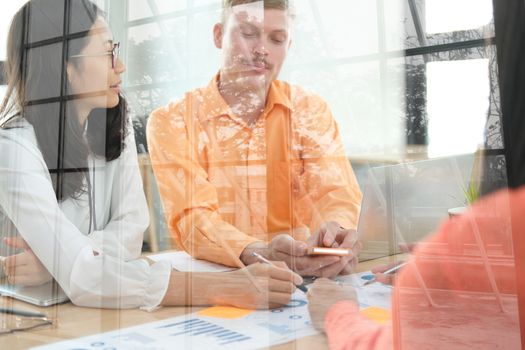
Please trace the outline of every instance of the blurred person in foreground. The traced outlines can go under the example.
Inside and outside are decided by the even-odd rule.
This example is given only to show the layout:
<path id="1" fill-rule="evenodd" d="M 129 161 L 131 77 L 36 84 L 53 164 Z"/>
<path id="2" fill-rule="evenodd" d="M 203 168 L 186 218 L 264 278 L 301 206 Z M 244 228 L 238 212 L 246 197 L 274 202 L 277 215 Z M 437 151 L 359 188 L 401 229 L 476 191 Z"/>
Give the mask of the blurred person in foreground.
<path id="1" fill-rule="evenodd" d="M 327 279 L 319 279 L 311 287 L 308 294 L 310 315 L 313 323 L 317 328 L 326 332 L 331 349 L 521 349 L 520 322 L 518 303 L 516 257 L 524 252 L 525 248 L 513 237 L 525 231 L 523 216 L 525 209 L 525 186 L 514 190 L 502 190 L 477 201 L 464 215 L 452 217 L 442 224 L 435 233 L 413 247 L 410 260 L 395 277 L 378 273 L 387 267 L 373 269 L 378 280 L 387 283 L 393 283 L 390 320 L 382 325 L 360 313 L 359 301 L 354 288 L 348 285 L 342 285 Z"/>

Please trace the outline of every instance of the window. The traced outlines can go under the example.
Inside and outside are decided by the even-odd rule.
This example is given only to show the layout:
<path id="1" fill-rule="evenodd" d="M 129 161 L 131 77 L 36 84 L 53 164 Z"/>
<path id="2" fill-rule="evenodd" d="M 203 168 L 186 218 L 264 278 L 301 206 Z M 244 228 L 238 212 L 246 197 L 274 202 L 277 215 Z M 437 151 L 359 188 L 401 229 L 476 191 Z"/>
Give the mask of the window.
<path id="1" fill-rule="evenodd" d="M 277 118 L 256 119 L 264 108 L 240 111 L 255 117 L 243 123 L 223 115 L 224 120 L 196 124 L 197 135 L 184 117 L 194 117 L 189 100 L 185 116 L 162 114 L 150 120 L 150 130 L 158 139 L 151 141 L 150 158 L 144 130 L 152 110 L 184 97 L 187 92 L 206 85 L 219 71 L 222 57 L 213 42 L 212 29 L 221 17 L 221 0 L 92 0 L 106 11 L 115 42 L 121 42 L 120 57 L 127 67 L 122 91 L 132 111 L 134 134 L 126 132 L 122 100 L 115 52 L 105 31 L 92 33 L 94 12 L 81 12 L 74 21 L 68 15 L 70 8 L 89 10 L 89 3 L 69 0 L 38 0 L 24 18 L 20 82 L 27 78 L 22 104 L 23 118 L 6 121 L 1 140 L 5 149 L 0 180 L 8 190 L 0 196 L 0 236 L 19 231 L 43 264 L 78 306 L 57 305 L 54 317 L 62 324 L 30 337 L 11 337 L 10 342 L 44 342 L 86 334 L 93 334 L 75 343 L 94 347 L 111 346 L 116 342 L 149 346 L 159 339 L 191 348 L 216 339 L 218 345 L 245 342 L 259 347 L 316 333 L 307 312 L 305 295 L 282 295 L 283 283 L 269 283 L 274 293 L 259 290 L 259 265 L 221 275 L 189 274 L 203 269 L 225 272 L 259 260 L 251 250 L 271 251 L 290 236 L 264 247 L 265 242 L 284 232 L 311 245 L 323 245 L 326 239 L 311 239 L 317 232 L 332 231 L 338 238 L 340 261 L 324 267 L 326 257 L 298 257 L 282 251 L 267 253 L 272 259 L 282 254 L 286 263 L 308 277 L 330 273 L 341 286 L 351 281 L 358 290 L 360 313 L 378 323 L 405 327 L 393 339 L 410 345 L 433 337 L 451 343 L 444 335 L 451 323 L 463 326 L 453 331 L 466 343 L 497 344 L 502 333 L 510 344 L 519 342 L 517 299 L 514 294 L 515 282 L 512 226 L 504 205 L 481 206 L 469 215 L 453 219 L 430 240 L 422 242 L 446 218 L 455 216 L 480 195 L 506 184 L 506 178 L 492 0 L 297 0 L 292 46 L 279 78 L 322 96 L 334 114 L 344 145 L 343 153 L 331 118 L 310 119 L 290 133 L 287 110 L 281 108 Z M 360 249 L 360 261 L 405 253 L 388 261 L 406 260 L 412 244 L 418 244 L 407 280 L 398 278 L 395 289 L 375 284 L 368 296 L 364 286 L 375 278 L 372 274 L 340 276 L 344 263 L 355 256 L 349 250 Z M 198 305 L 156 312 L 97 310 L 87 308 L 156 308 L 160 299 L 169 303 Z M 164 257 L 151 255 L 144 262 L 141 252 L 180 249 L 169 253 L 174 261 L 157 263 Z M 264 308 L 273 297 L 284 298 L 282 308 L 268 311 L 247 310 L 256 306 Z M 6 5 L 4 24 L 25 1 L 18 0 Z M 122 136 L 137 143 L 140 177 L 132 143 L 122 154 Z M 80 320 L 83 312 L 90 313 L 88 327 L 79 333 L 75 318 Z M 313 97 L 301 116 L 325 107 Z M 200 309 L 204 303 L 235 305 L 244 309 L 216 307 Z M 13 255 L 15 250 L 0 244 L 0 257 Z M 244 66 L 261 73 L 248 53 Z M 456 281 L 466 276 L 465 282 L 458 298 Z M 126 327 L 144 323 L 148 333 Z M 385 260 L 356 267 L 366 271 Z M 321 331 L 314 346 L 327 344 Z M 356 184 L 346 158 L 350 159 L 358 180 Z M 0 96 L 6 93 L 5 79 L 0 82 Z M 459 272 L 447 277 L 443 266 Z M 300 348 L 306 341 L 283 346 Z M 480 146 L 489 156 L 477 157 Z M 5 52 L 0 52 L 0 64 L 5 64 Z M 239 37 L 253 36 L 240 30 Z M 208 265 L 207 260 L 226 265 Z"/>
<path id="2" fill-rule="evenodd" d="M 414 152 L 425 158 L 474 151 L 481 142 L 494 149 L 502 148 L 498 91 L 491 1 L 474 2 L 470 0 L 455 1 L 409 0 L 336 0 L 330 1 L 305 0 L 296 2 L 297 18 L 294 25 L 293 44 L 280 78 L 316 92 L 327 100 L 341 128 L 348 155 L 355 158 L 405 158 Z M 137 114 L 147 116 L 153 108 L 182 97 L 184 92 L 206 84 L 217 71 L 219 64 L 219 54 L 212 41 L 212 28 L 220 16 L 220 1 L 129 1 L 126 6 L 128 15 L 124 31 L 127 38 L 128 90 Z M 450 105 L 456 112 L 437 108 L 438 102 L 451 94 L 451 85 L 469 92 Z M 455 129 L 463 134 L 461 139 L 450 138 Z M 444 128 L 449 119 L 465 117 Z M 453 77 L 463 83 L 457 84 L 445 77 Z M 459 68 L 464 76 L 455 75 Z"/>
<path id="3" fill-rule="evenodd" d="M 3 10 L 0 14 L 0 73 L 0 92 L 0 98 L 2 101 L 6 92 L 5 80 L 3 76 L 3 66 L 6 59 L 7 34 L 9 27 L 11 18 L 14 14 L 27 0 L 15 0 L 7 2 L 3 6 Z"/>

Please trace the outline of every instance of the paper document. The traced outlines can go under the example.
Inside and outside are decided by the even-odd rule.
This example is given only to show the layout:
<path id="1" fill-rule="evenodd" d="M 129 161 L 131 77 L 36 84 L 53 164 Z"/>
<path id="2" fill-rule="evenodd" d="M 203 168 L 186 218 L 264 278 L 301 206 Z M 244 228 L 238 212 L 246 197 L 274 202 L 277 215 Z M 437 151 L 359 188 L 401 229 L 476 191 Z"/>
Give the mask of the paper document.
<path id="1" fill-rule="evenodd" d="M 369 270 L 368 272 L 364 272 L 345 276 L 338 276 L 337 281 L 343 284 L 348 284 L 354 287 L 357 293 L 361 313 L 365 316 L 380 324 L 387 322 L 391 319 L 391 301 L 392 287 L 378 282 L 366 285 L 363 284 L 374 276 Z"/>
<path id="2" fill-rule="evenodd" d="M 304 337 L 320 333 L 311 324 L 307 303 L 306 295 L 298 290 L 292 296 L 290 303 L 286 307 L 270 310 L 251 310 L 222 306 L 216 306 L 203 309 L 199 312 L 91 336 L 56 343 L 36 348 L 41 350 L 50 349 L 184 349 L 237 349 L 241 350 L 267 348 L 274 345 L 285 343 Z M 390 305 L 391 287 L 377 283 L 363 286 L 371 272 L 366 272 L 337 278 L 339 282 L 344 284 L 348 283 L 355 287 L 358 295 L 361 313 L 372 320 L 382 324 L 390 319 Z M 175 261 L 181 258 L 177 252 Z M 189 259 L 187 254 L 184 259 Z"/>
<path id="3" fill-rule="evenodd" d="M 284 343 L 307 336 L 319 333 L 310 323 L 305 293 L 298 291 L 293 296 L 289 304 L 283 308 L 260 311 L 218 306 L 204 309 L 199 312 L 164 320 L 91 336 L 65 341 L 36 348 L 56 350 L 65 349 L 223 349 L 227 350 L 234 349 L 240 350 L 266 348 L 270 346 Z"/>
<path id="4" fill-rule="evenodd" d="M 208 272 L 220 272 L 231 271 L 235 269 L 227 266 L 214 263 L 204 260 L 195 259 L 188 254 L 184 251 L 176 251 L 174 252 L 170 252 L 157 254 L 153 255 L 149 255 L 148 258 L 154 261 L 167 260 L 171 262 L 173 268 L 179 271 Z"/>

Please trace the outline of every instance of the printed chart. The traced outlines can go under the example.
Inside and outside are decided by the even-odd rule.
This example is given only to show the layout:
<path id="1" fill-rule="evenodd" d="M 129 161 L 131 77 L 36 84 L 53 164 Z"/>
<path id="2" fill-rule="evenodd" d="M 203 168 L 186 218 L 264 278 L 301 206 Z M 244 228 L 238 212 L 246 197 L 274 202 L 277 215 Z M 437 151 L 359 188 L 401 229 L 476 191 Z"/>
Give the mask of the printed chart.
<path id="1" fill-rule="evenodd" d="M 356 290 L 359 302 L 360 309 L 362 314 L 372 320 L 382 325 L 391 319 L 391 299 L 392 287 L 381 283 L 373 283 L 365 286 L 364 283 L 373 278 L 373 276 L 370 271 L 361 273 L 338 277 L 337 281 L 342 284 L 348 284 L 353 286 Z"/>
<path id="2" fill-rule="evenodd" d="M 296 291 L 288 305 L 278 309 L 259 311 L 220 306 L 207 308 L 195 313 L 109 332 L 52 344 L 36 348 L 42 350 L 46 349 L 61 350 L 83 349 L 87 350 L 150 349 L 252 349 L 266 348 L 270 346 L 289 342 L 299 338 L 317 334 L 318 332 L 311 324 L 308 312 L 306 295 L 300 291 Z M 376 283 L 364 286 L 369 272 L 338 278 L 339 283 L 352 285 L 356 288 L 362 314 L 378 323 L 387 322 L 390 318 L 390 303 L 391 287 Z"/>
<path id="3" fill-rule="evenodd" d="M 192 314 L 87 337 L 56 343 L 36 349 L 101 349 L 107 350 L 128 349 L 172 349 L 176 348 L 213 349 L 257 349 L 288 342 L 299 338 L 319 333 L 311 325 L 308 313 L 306 295 L 299 291 L 293 295 L 293 299 L 286 307 L 265 311 L 257 311 L 240 309 L 228 307 L 211 307 Z"/>

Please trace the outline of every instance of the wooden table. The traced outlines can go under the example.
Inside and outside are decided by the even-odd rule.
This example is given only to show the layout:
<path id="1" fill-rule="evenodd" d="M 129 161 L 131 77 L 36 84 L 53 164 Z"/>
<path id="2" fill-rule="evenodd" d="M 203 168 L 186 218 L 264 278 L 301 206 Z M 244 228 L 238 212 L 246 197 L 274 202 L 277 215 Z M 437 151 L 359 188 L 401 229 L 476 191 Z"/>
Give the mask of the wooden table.
<path id="1" fill-rule="evenodd" d="M 4 335 L 0 335 L 0 349 L 24 349 L 32 347 L 99 333 L 112 331 L 118 329 L 178 316 L 197 311 L 203 308 L 195 307 L 164 307 L 152 312 L 147 312 L 136 309 L 124 310 L 97 309 L 78 307 L 70 303 L 63 304 L 45 308 L 38 307 L 6 297 L 0 297 L 0 307 L 17 308 L 45 313 L 55 320 L 54 325 Z M 317 335 L 299 339 L 293 342 L 271 347 L 276 350 L 293 349 L 328 349 L 325 335 Z M 395 261 L 396 257 L 392 256 L 360 263 L 355 271 L 359 272 L 366 271 L 376 265 Z M 0 314 L 0 322 L 3 317 L 9 317 L 4 314 Z"/>

